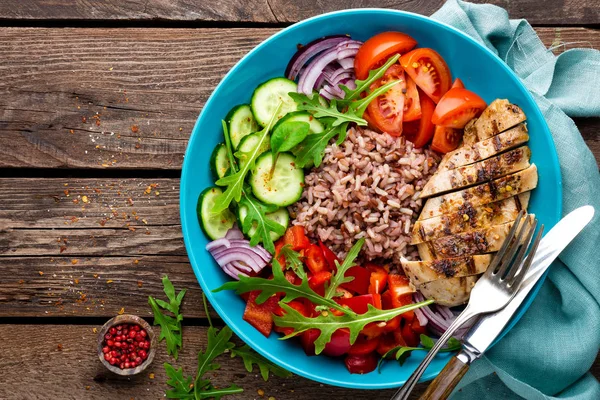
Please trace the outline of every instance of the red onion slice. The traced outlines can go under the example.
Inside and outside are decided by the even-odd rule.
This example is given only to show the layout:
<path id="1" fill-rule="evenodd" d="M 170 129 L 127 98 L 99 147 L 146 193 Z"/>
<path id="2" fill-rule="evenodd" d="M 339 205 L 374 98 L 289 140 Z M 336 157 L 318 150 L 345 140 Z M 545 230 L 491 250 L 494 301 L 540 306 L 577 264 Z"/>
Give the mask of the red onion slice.
<path id="1" fill-rule="evenodd" d="M 338 50 L 337 55 L 338 60 L 340 60 L 352 57 L 353 58 L 358 53 L 358 49 L 354 49 L 350 48 L 348 49 L 346 49 Z"/>
<path id="2" fill-rule="evenodd" d="M 315 57 L 306 68 L 303 74 L 300 76 L 298 84 L 298 91 L 307 95 L 311 94 L 319 76 L 328 64 L 337 59 L 337 50 L 333 48 L 322 53 Z"/>
<path id="3" fill-rule="evenodd" d="M 251 272 L 253 271 L 252 268 L 247 265 L 241 261 L 234 261 L 230 263 L 232 266 L 241 271 L 247 272 Z"/>
<path id="4" fill-rule="evenodd" d="M 344 68 L 349 70 L 354 68 L 354 58 L 352 57 L 353 58 L 348 58 L 338 59 L 338 63 Z"/>
<path id="5" fill-rule="evenodd" d="M 225 238 L 230 240 L 239 239 L 243 239 L 245 238 L 242 231 L 238 228 L 237 224 L 233 224 L 235 225 L 230 229 L 228 231 L 225 236 Z"/>
<path id="6" fill-rule="evenodd" d="M 253 246 L 255 247 L 250 246 L 249 241 L 245 240 L 231 240 L 231 245 L 234 246 L 242 248 L 246 248 L 251 250 L 261 257 L 264 261 L 268 262 L 272 259 L 272 255 L 262 247 L 260 246 Z"/>
<path id="7" fill-rule="evenodd" d="M 213 254 L 213 256 L 217 262 L 221 267 L 233 261 L 242 261 L 251 267 L 252 267 L 255 272 L 259 272 L 267 263 L 255 253 L 251 249 L 239 248 L 230 248 L 218 252 Z"/>
<path id="8" fill-rule="evenodd" d="M 335 96 L 327 91 L 323 88 L 322 87 L 319 91 L 319 94 L 323 97 L 328 100 L 331 100 L 335 98 Z"/>
<path id="9" fill-rule="evenodd" d="M 311 42 L 299 49 L 289 62 L 285 72 L 285 76 L 292 80 L 295 80 L 301 69 L 311 58 L 324 51 L 332 48 L 343 42 L 348 41 L 348 37 L 344 35 L 333 35 L 317 39 Z"/>
<path id="10" fill-rule="evenodd" d="M 420 326 L 424 326 L 427 325 L 428 321 L 427 317 L 424 314 L 420 309 L 415 309 L 415 314 L 419 322 Z"/>
<path id="11" fill-rule="evenodd" d="M 354 76 L 355 75 L 351 72 L 347 71 L 340 74 L 332 80 L 331 84 L 336 86 L 340 83 L 344 81 L 351 80 Z"/>
<path id="12" fill-rule="evenodd" d="M 223 237 L 223 238 L 212 241 L 206 245 L 206 250 L 210 252 L 218 248 L 223 247 L 229 248 L 231 245 L 230 241 L 225 237 Z"/>

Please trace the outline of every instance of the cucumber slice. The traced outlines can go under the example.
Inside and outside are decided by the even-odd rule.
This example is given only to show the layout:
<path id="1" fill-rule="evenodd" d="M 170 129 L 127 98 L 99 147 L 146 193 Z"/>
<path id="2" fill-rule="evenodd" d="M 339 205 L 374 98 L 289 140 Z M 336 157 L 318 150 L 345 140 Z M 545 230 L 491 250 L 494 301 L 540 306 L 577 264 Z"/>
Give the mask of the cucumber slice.
<path id="1" fill-rule="evenodd" d="M 221 178 L 226 175 L 228 170 L 230 167 L 229 158 L 228 160 L 226 145 L 223 143 L 219 143 L 212 152 L 210 160 L 210 168 L 216 180 Z"/>
<path id="2" fill-rule="evenodd" d="M 228 230 L 232 227 L 236 220 L 235 215 L 228 209 L 227 209 L 219 213 L 213 213 L 215 198 L 222 193 L 221 188 L 215 187 L 209 187 L 200 194 L 197 205 L 197 212 L 200 225 L 202 229 L 208 237 L 214 240 L 224 237 Z"/>
<path id="3" fill-rule="evenodd" d="M 260 140 L 260 136 L 257 134 L 250 134 L 250 135 L 243 137 L 234 155 L 240 160 L 240 167 L 244 166 L 246 161 L 245 157 L 242 153 L 252 152 L 258 144 Z M 262 154 L 270 149 L 270 136 L 268 136 L 264 142 L 263 142 L 259 151 L 259 154 Z"/>
<path id="4" fill-rule="evenodd" d="M 284 102 L 276 118 L 277 121 L 286 114 L 297 110 L 297 105 L 293 99 L 287 93 L 297 91 L 297 85 L 295 82 L 285 78 L 275 78 L 267 81 L 258 86 L 254 91 L 251 101 L 251 107 L 255 118 L 259 125 L 265 127 L 271 119 L 280 102 Z"/>
<path id="5" fill-rule="evenodd" d="M 236 106 L 230 110 L 225 119 L 227 124 L 231 140 L 232 146 L 235 150 L 237 148 L 242 138 L 259 130 L 259 126 L 254 118 L 250 105 L 246 104 Z"/>
<path id="6" fill-rule="evenodd" d="M 265 152 L 257 159 L 255 167 L 251 172 L 250 183 L 253 192 L 256 197 L 263 202 L 283 207 L 290 205 L 299 200 L 302 194 L 304 183 L 304 170 L 295 165 L 295 157 L 290 153 L 280 153 L 272 176 L 271 175 L 271 170 L 273 163 L 272 152 Z"/>
<path id="7" fill-rule="evenodd" d="M 274 221 L 287 228 L 289 224 L 289 214 L 286 208 L 281 208 L 271 213 L 265 214 L 266 218 Z M 242 224 L 247 214 L 247 206 L 240 206 L 238 210 L 238 220 L 240 221 L 240 225 Z M 272 231 L 270 233 L 271 240 L 274 241 L 278 239 L 282 236 Z M 248 236 L 253 236 L 256 231 L 256 226 L 253 226 L 248 232 Z"/>
<path id="8" fill-rule="evenodd" d="M 275 126 L 274 125 L 273 131 L 277 130 L 277 125 L 278 125 L 286 121 L 293 121 L 308 122 L 310 126 L 310 132 L 311 134 L 323 132 L 324 131 L 324 127 L 320 121 L 309 113 L 304 111 L 298 111 L 289 113 L 279 120 Z"/>

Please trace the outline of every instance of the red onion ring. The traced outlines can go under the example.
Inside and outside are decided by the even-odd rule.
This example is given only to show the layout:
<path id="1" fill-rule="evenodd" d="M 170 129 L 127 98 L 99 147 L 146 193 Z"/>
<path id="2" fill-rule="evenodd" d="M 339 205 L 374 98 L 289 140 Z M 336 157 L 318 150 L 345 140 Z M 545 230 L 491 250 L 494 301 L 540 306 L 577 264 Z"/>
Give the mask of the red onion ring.
<path id="1" fill-rule="evenodd" d="M 351 58 L 338 59 L 338 63 L 344 68 L 349 70 L 354 68 L 354 59 L 353 57 Z"/>
<path id="2" fill-rule="evenodd" d="M 333 48 L 322 53 L 315 57 L 308 65 L 299 79 L 298 86 L 298 91 L 307 95 L 311 94 L 315 85 L 315 83 L 319 76 L 327 65 L 337 59 L 337 50 Z"/>
<path id="3" fill-rule="evenodd" d="M 229 248 L 231 245 L 230 241 L 225 237 L 223 237 L 223 238 L 215 240 L 211 242 L 206 245 L 206 250 L 210 252 L 211 251 L 221 247 L 224 247 Z"/>
<path id="4" fill-rule="evenodd" d="M 334 47 L 341 43 L 348 41 L 348 37 L 344 35 L 334 35 L 317 39 L 300 48 L 292 58 L 286 68 L 285 75 L 288 79 L 295 80 L 303 66 L 313 57 L 319 53 Z"/>

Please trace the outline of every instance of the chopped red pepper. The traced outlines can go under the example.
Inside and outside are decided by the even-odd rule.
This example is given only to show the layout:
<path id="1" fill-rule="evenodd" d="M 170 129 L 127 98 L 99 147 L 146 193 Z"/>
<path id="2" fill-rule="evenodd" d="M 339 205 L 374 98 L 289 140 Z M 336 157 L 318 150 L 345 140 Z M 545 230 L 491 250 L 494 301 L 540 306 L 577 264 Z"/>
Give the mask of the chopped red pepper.
<path id="1" fill-rule="evenodd" d="M 368 373 L 374 370 L 377 366 L 377 359 L 373 353 L 365 355 L 350 355 L 346 357 L 345 362 L 346 366 L 350 373 L 359 374 L 363 374 Z"/>
<path id="2" fill-rule="evenodd" d="M 408 278 L 398 274 L 388 274 L 388 282 L 389 290 L 391 293 L 391 303 L 394 309 L 400 307 L 413 303 L 412 298 L 413 289 Z M 411 321 L 414 317 L 414 311 L 409 311 L 401 314 L 401 318 Z"/>
<path id="3" fill-rule="evenodd" d="M 260 291 L 252 291 L 249 295 L 245 311 L 243 317 L 243 319 L 254 327 L 260 332 L 267 337 L 270 335 L 273 325 L 273 312 L 279 307 L 278 304 L 279 300 L 277 296 L 272 296 L 260 305 L 256 303 L 256 299 L 260 293 Z"/>
<path id="4" fill-rule="evenodd" d="M 331 279 L 332 275 L 329 271 L 321 271 L 312 275 L 308 278 L 308 282 L 311 289 L 317 293 L 322 296 L 324 295 L 324 286 L 325 282 L 327 282 Z"/>
<path id="5" fill-rule="evenodd" d="M 282 267 L 283 268 L 285 268 L 286 264 L 286 260 L 284 256 L 280 254 L 281 250 L 285 245 L 284 238 L 280 239 L 274 243 L 275 247 L 275 256 Z"/>
<path id="6" fill-rule="evenodd" d="M 314 274 L 324 271 L 328 271 L 328 266 L 322 251 L 320 247 L 316 245 L 312 244 L 305 250 L 306 265 L 310 271 Z"/>
<path id="7" fill-rule="evenodd" d="M 284 244 L 288 244 L 291 246 L 292 250 L 297 251 L 308 248 L 310 244 L 309 239 L 306 237 L 305 232 L 303 227 L 297 225 L 295 226 L 289 227 L 284 236 Z"/>
<path id="8" fill-rule="evenodd" d="M 354 266 L 347 270 L 344 277 L 355 277 L 352 281 L 342 284 L 341 286 L 346 289 L 356 294 L 360 295 L 364 295 L 368 293 L 369 281 L 371 273 L 367 269 L 363 267 L 358 266 Z"/>
<path id="9" fill-rule="evenodd" d="M 323 353 L 333 357 L 337 357 L 345 354 L 349 351 L 351 347 L 350 340 L 350 331 L 346 328 L 337 329 L 332 335 L 331 339 L 325 346 Z"/>
<path id="10" fill-rule="evenodd" d="M 320 247 L 322 251 L 326 261 L 331 271 L 335 271 L 337 270 L 336 261 L 341 264 L 341 262 L 337 256 L 324 244 L 320 241 L 319 242 L 319 247 Z"/>
<path id="11" fill-rule="evenodd" d="M 362 295 L 349 298 L 344 298 L 342 297 L 334 299 L 342 306 L 347 306 L 357 314 L 365 314 L 368 310 L 368 304 L 374 305 L 373 295 L 369 294 L 367 295 Z"/>
<path id="12" fill-rule="evenodd" d="M 379 336 L 383 334 L 385 331 L 386 322 L 372 322 L 368 324 L 361 330 L 362 334 L 370 338 L 374 338 Z"/>
<path id="13" fill-rule="evenodd" d="M 408 346 L 400 334 L 390 333 L 386 333 L 380 337 L 380 339 L 376 351 L 382 356 L 392 349 L 398 346 Z"/>
<path id="14" fill-rule="evenodd" d="M 382 309 L 386 310 L 395 308 L 392 303 L 392 292 L 389 290 L 381 295 L 382 301 Z M 401 316 L 397 316 L 386 322 L 386 327 L 383 329 L 387 332 L 391 332 L 400 328 Z"/>
<path id="15" fill-rule="evenodd" d="M 353 355 L 365 355 L 371 353 L 376 350 L 379 343 L 379 337 L 371 338 L 365 337 L 367 336 L 360 335 L 352 346 L 348 352 L 348 354 Z"/>
<path id="16" fill-rule="evenodd" d="M 306 354 L 310 356 L 315 356 L 315 347 L 314 343 L 320 334 L 320 330 L 313 328 L 303 332 L 300 336 L 301 344 Z"/>
<path id="17" fill-rule="evenodd" d="M 388 274 L 387 270 L 383 267 L 372 264 L 368 264 L 366 267 L 370 272 L 369 288 L 368 289 L 369 293 L 376 294 L 382 294 L 384 291 L 387 285 Z"/>
<path id="18" fill-rule="evenodd" d="M 309 312 L 303 302 L 297 300 L 293 300 L 286 304 L 294 309 L 304 316 L 309 318 Z M 275 325 L 273 329 L 277 332 L 283 333 L 284 335 L 288 335 L 294 332 L 294 329 L 290 327 L 279 327 Z M 279 316 L 282 316 L 287 312 L 283 309 L 279 305 L 273 313 Z"/>

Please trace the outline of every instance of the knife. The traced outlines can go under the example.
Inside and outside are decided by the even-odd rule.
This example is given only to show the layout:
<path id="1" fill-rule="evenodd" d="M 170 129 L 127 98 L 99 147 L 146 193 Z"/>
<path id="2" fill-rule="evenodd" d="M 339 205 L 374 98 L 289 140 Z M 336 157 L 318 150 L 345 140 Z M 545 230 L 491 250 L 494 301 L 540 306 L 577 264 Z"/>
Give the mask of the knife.
<path id="1" fill-rule="evenodd" d="M 587 205 L 574 210 L 557 223 L 542 239 L 533 260 L 529 271 L 518 292 L 506 307 L 494 313 L 483 316 L 475 323 L 463 338 L 463 348 L 456 356 L 452 358 L 419 399 L 426 400 L 446 399 L 467 371 L 471 363 L 481 357 L 488 348 L 493 344 L 509 322 L 527 296 L 551 264 L 566 247 L 592 219 L 594 214 L 594 207 Z"/>

